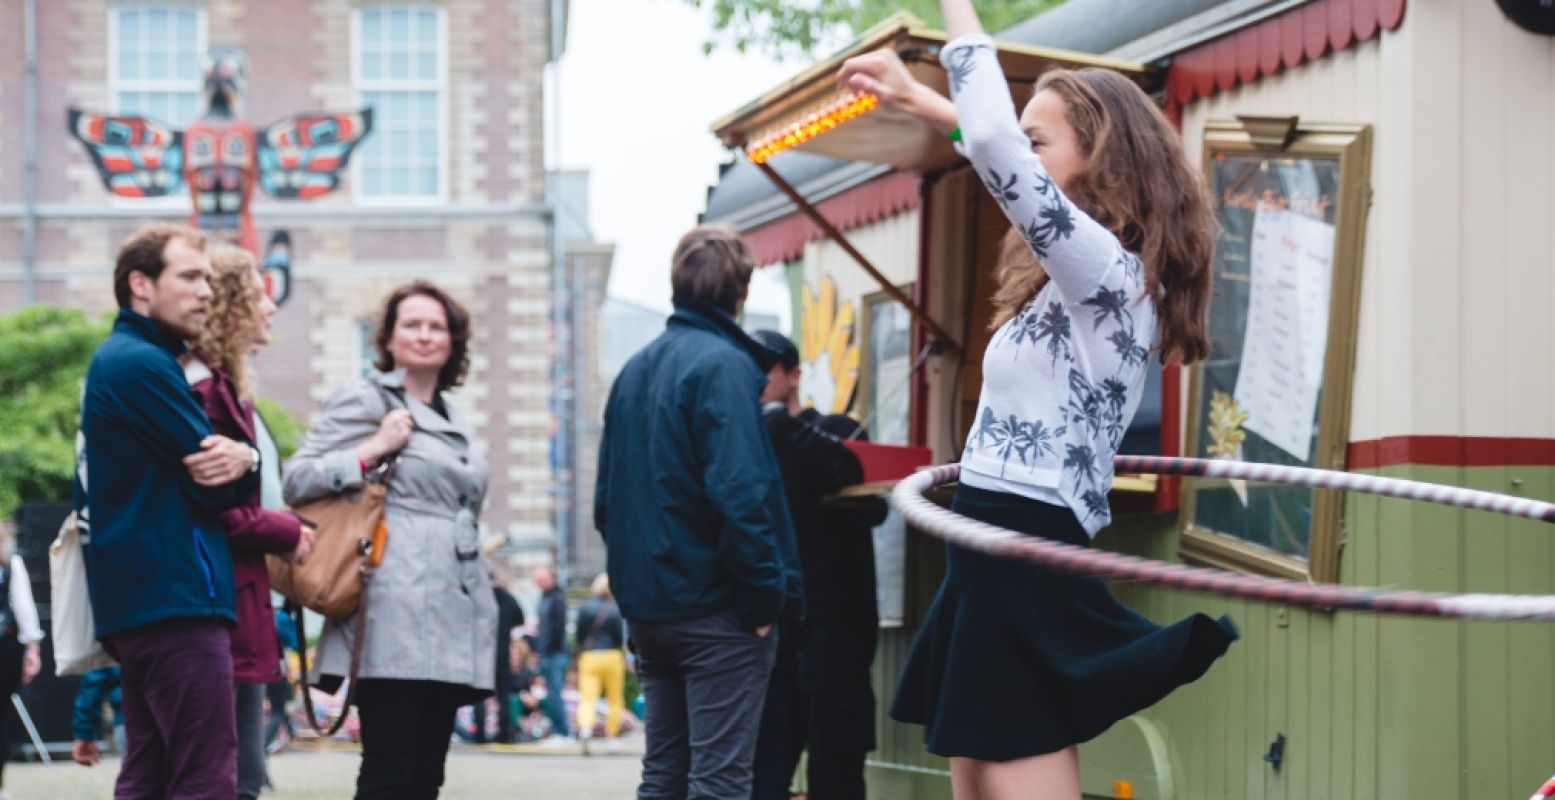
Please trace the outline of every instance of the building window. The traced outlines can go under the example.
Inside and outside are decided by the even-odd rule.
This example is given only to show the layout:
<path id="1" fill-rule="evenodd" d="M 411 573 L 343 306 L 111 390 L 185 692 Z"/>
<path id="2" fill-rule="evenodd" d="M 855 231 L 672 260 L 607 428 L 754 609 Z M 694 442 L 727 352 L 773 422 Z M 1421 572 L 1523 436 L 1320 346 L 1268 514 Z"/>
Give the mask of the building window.
<path id="1" fill-rule="evenodd" d="M 184 128 L 200 114 L 203 104 L 201 57 L 206 47 L 206 19 L 204 10 L 193 6 L 165 4 L 115 5 L 109 12 L 110 41 L 109 76 L 111 102 L 115 113 L 145 115 L 177 128 Z"/>
<path id="2" fill-rule="evenodd" d="M 444 116 L 444 12 L 428 6 L 386 5 L 359 9 L 354 16 L 353 76 L 360 103 L 374 110 L 373 131 L 363 142 L 354 163 L 356 171 L 355 187 L 359 198 L 394 200 L 414 199 L 433 200 L 443 197 Z"/>

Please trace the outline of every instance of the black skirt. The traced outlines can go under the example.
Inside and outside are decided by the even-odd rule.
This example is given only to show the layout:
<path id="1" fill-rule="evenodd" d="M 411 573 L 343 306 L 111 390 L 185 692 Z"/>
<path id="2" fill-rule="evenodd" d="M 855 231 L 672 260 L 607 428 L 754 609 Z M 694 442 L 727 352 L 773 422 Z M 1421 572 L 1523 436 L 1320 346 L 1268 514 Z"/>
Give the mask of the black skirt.
<path id="1" fill-rule="evenodd" d="M 1199 613 L 1163 628 L 1121 604 L 1102 581 L 947 545 L 947 573 L 910 654 L 890 714 L 900 722 L 926 725 L 926 749 L 941 756 L 1004 761 L 1055 752 L 1098 736 L 1116 722 L 1157 702 L 1177 687 L 1198 679 L 1239 635 L 1228 616 L 1217 621 Z M 962 486 L 957 489 L 952 511 L 1005 528 L 1083 546 L 1091 542 L 1070 509 L 1010 494 Z"/>

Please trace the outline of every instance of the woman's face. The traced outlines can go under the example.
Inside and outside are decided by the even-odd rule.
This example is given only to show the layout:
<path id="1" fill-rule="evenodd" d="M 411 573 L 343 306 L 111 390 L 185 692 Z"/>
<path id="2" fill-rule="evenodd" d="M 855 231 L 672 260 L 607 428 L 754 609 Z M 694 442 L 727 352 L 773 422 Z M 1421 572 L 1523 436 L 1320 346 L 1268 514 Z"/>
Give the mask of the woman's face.
<path id="1" fill-rule="evenodd" d="M 415 371 L 439 371 L 450 357 L 452 342 L 445 311 L 441 303 L 424 295 L 412 295 L 401 301 L 397 309 L 395 326 L 388 344 L 388 349 L 397 367 Z"/>
<path id="2" fill-rule="evenodd" d="M 253 308 L 255 325 L 253 343 L 254 347 L 261 347 L 270 343 L 272 336 L 271 319 L 278 309 L 276 304 L 265 289 L 265 281 L 262 273 L 256 265 L 253 278 L 257 286 L 261 287 Z"/>
<path id="3" fill-rule="evenodd" d="M 1020 120 L 1022 128 L 1032 142 L 1033 151 L 1040 157 L 1044 167 L 1063 193 L 1069 195 L 1071 183 L 1083 165 L 1083 156 L 1075 133 L 1068 119 L 1068 105 L 1058 93 L 1049 88 L 1035 95 L 1025 108 Z"/>

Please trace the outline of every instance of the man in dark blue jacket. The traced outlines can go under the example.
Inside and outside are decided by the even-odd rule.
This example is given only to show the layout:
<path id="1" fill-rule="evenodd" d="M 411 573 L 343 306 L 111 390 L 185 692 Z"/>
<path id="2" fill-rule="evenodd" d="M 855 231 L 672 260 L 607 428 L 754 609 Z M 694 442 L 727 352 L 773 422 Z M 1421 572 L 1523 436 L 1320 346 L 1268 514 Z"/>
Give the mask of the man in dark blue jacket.
<path id="1" fill-rule="evenodd" d="M 772 626 L 784 615 L 802 616 L 803 595 L 793 530 L 773 449 L 762 425 L 758 401 L 775 355 L 745 334 L 733 320 L 745 297 L 752 269 L 750 252 L 731 227 L 701 225 L 679 242 L 671 265 L 675 310 L 662 335 L 631 359 L 616 380 L 607 405 L 599 459 L 595 521 L 607 544 L 607 563 L 611 586 L 637 647 L 647 710 L 647 748 L 638 798 L 748 798 L 756 732 L 777 638 Z"/>
<path id="2" fill-rule="evenodd" d="M 86 443 L 78 474 L 85 562 L 97 636 L 122 666 L 121 689 L 127 748 L 114 794 L 118 798 L 234 796 L 236 741 L 229 629 L 235 622 L 230 556 L 224 534 L 214 517 L 257 482 L 258 454 L 251 446 L 212 435 L 211 425 L 190 390 L 177 358 L 202 327 L 211 293 L 204 235 L 191 229 L 163 224 L 141 229 L 119 249 L 113 286 L 120 310 L 110 337 L 98 348 L 87 370 L 80 428 Z"/>

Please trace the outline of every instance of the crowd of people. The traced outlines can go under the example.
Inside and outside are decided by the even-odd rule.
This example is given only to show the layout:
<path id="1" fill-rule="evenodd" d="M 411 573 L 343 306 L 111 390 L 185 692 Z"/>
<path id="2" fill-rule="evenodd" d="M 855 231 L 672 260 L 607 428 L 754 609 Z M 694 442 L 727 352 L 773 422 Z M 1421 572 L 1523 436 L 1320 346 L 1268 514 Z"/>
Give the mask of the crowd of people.
<path id="1" fill-rule="evenodd" d="M 136 233 L 120 248 L 113 277 L 120 313 L 87 372 L 81 419 L 84 450 L 77 496 L 96 633 L 120 667 L 87 676 L 77 714 L 77 761 L 94 763 L 102 698 L 118 693 L 124 743 L 116 797 L 257 797 L 265 783 L 265 748 L 287 724 L 286 631 L 271 607 L 266 558 L 306 564 L 319 532 L 289 509 L 355 491 L 386 474 L 383 525 L 390 534 L 360 610 L 325 620 L 306 683 L 332 693 L 349 679 L 360 726 L 359 798 L 437 797 L 451 740 L 578 742 L 586 751 L 623 729 L 628 664 L 636 665 L 647 715 L 640 798 L 787 798 L 801 754 L 808 752 L 806 786 L 816 800 L 865 797 L 865 755 L 875 747 L 875 582 L 871 530 L 886 514 L 880 502 L 835 503 L 825 499 L 862 480 L 862 465 L 844 440 L 868 438 L 853 419 L 801 408 L 799 351 L 780 332 L 743 330 L 738 321 L 755 263 L 735 229 L 701 225 L 682 237 L 672 257 L 673 311 L 662 334 L 628 361 L 610 390 L 601 441 L 594 517 L 609 563 L 574 614 L 552 568 L 533 572 L 540 596 L 531 635 L 522 635 L 524 611 L 484 563 L 479 522 L 488 474 L 469 419 L 449 397 L 470 368 L 471 314 L 449 294 L 427 280 L 399 286 L 382 303 L 372 369 L 334 391 L 285 465 L 254 404 L 253 352 L 268 343 L 274 309 L 251 256 L 187 228 L 158 223 Z M 978 416 L 1019 419 L 1050 434 L 1014 467 L 974 429 L 966 442 L 954 508 L 965 516 L 1083 546 L 1110 520 L 1111 459 L 1141 397 L 1146 353 L 1190 363 L 1204 356 L 1210 233 L 1204 190 L 1170 126 L 1137 86 L 1105 70 L 1049 71 L 1019 115 L 969 0 L 943 0 L 950 99 L 919 83 L 890 50 L 846 62 L 839 82 L 944 132 L 987 177 L 1012 225 L 1002 250 L 994 332 L 985 357 Z M 957 798 L 1079 797 L 1077 745 L 1202 674 L 1238 636 L 1230 621 L 1197 615 L 1162 628 L 1116 602 L 1103 583 L 948 548 L 948 572 L 916 640 L 889 714 L 924 728 L 928 750 L 948 757 Z M 37 624 L 14 597 L 0 643 L 0 679 L 36 673 Z M 576 715 L 566 705 L 569 674 L 577 686 Z M 1061 322 L 1063 343 L 1036 343 Z"/>

